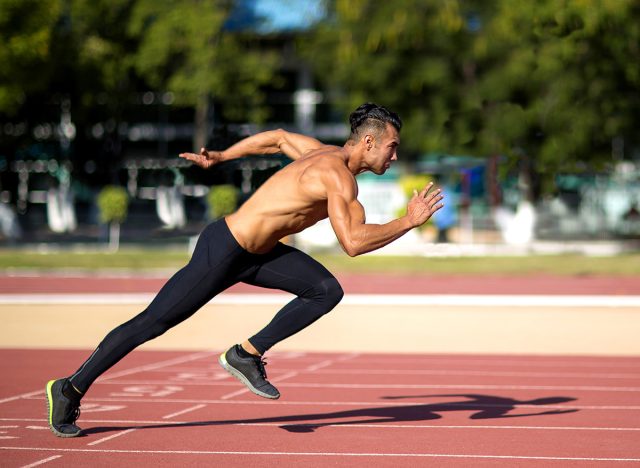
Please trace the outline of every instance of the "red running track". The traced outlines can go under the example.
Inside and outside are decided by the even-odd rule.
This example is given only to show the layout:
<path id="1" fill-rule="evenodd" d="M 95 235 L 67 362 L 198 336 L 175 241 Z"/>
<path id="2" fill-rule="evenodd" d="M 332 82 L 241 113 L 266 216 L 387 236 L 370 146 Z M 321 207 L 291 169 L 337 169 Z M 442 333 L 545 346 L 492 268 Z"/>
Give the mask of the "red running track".
<path id="1" fill-rule="evenodd" d="M 48 431 L 45 420 L 44 384 L 48 379 L 69 374 L 88 354 L 82 351 L 0 350 L 1 367 L 4 377 L 0 383 L 0 458 L 2 467 L 37 466 L 198 466 L 413 467 L 417 466 L 478 467 L 491 466 L 510 467 L 637 466 L 640 461 L 640 358 L 505 356 L 326 354 L 272 352 L 268 368 L 271 381 L 279 387 L 283 396 L 276 402 L 254 396 L 217 366 L 215 353 L 134 351 L 93 386 L 83 401 L 81 423 L 86 435 L 75 439 L 58 439 Z"/>
<path id="2" fill-rule="evenodd" d="M 542 275 L 526 276 L 431 276 L 409 275 L 384 275 L 380 274 L 360 275 L 340 274 L 338 278 L 347 294 L 496 294 L 557 295 L 578 294 L 601 295 L 640 295 L 640 277 L 605 277 L 593 276 L 575 277 Z M 171 274 L 164 277 L 117 276 L 82 276 L 47 274 L 43 275 L 23 276 L 0 275 L 0 294 L 52 293 L 156 293 L 164 284 Z M 231 288 L 230 292 L 244 293 L 257 292 L 264 293 L 268 290 L 244 284 L 240 284 Z"/>

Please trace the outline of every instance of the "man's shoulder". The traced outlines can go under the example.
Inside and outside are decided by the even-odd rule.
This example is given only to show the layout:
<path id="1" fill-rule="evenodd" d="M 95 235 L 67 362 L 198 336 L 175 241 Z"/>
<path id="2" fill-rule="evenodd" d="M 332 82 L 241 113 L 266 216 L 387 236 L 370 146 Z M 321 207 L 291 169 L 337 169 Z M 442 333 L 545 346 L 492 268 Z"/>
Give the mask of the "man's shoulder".
<path id="1" fill-rule="evenodd" d="M 347 166 L 347 161 L 343 149 L 339 147 L 333 147 L 335 150 L 322 151 L 312 155 L 309 161 L 313 170 L 319 171 L 324 174 L 330 174 L 335 176 L 351 178 L 353 177 Z"/>
<path id="2" fill-rule="evenodd" d="M 344 160 L 346 155 L 344 148 L 336 145 L 323 144 L 322 146 L 313 149 L 307 152 L 303 157 L 304 158 L 323 156 L 336 157 Z"/>

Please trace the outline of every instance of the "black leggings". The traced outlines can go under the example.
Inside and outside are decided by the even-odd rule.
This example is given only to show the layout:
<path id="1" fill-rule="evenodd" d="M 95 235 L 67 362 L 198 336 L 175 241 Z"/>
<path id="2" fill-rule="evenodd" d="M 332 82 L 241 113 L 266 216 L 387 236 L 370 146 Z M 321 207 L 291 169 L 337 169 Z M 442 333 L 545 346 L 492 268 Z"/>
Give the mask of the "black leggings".
<path id="1" fill-rule="evenodd" d="M 219 220 L 207 226 L 200 236 L 191 259 L 187 265 L 176 273 L 163 287 L 148 307 L 140 314 L 111 331 L 77 372 L 70 377 L 72 384 L 84 393 L 96 379 L 136 347 L 160 335 L 188 318 L 215 296 L 235 283 L 242 282 L 267 288 L 284 290 L 298 296 L 281 309 L 266 327 L 248 340 L 260 353 L 264 353 L 274 345 L 306 327 L 334 308 L 342 298 L 343 292 L 339 283 L 327 269 L 306 254 L 292 247 L 280 243 L 267 254 L 251 254 L 240 246 L 230 232 L 224 220 Z"/>

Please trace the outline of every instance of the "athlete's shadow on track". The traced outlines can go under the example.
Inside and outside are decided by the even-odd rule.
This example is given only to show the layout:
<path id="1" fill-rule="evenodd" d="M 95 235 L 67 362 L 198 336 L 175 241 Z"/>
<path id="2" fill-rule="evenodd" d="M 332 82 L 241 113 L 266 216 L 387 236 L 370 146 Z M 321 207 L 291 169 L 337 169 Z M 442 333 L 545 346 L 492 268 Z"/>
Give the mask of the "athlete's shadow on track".
<path id="1" fill-rule="evenodd" d="M 312 432 L 323 426 L 354 425 L 368 425 L 382 423 L 405 423 L 439 419 L 443 417 L 440 413 L 451 411 L 471 411 L 469 418 L 474 420 L 539 416 L 572 413 L 578 409 L 561 409 L 555 408 L 544 410 L 545 405 L 553 405 L 574 401 L 573 397 L 550 397 L 527 400 L 518 400 L 507 397 L 471 394 L 395 396 L 382 397 L 387 400 L 444 397 L 464 397 L 466 400 L 438 403 L 399 405 L 365 408 L 324 413 L 316 413 L 248 419 L 209 421 L 124 427 L 97 427 L 86 430 L 84 434 L 91 434 L 135 428 L 140 429 L 171 427 L 213 426 L 218 425 L 284 423 L 279 427 L 290 432 Z M 508 414 L 517 408 L 525 408 L 528 412 Z M 541 407 L 542 411 L 530 411 L 530 407 Z"/>

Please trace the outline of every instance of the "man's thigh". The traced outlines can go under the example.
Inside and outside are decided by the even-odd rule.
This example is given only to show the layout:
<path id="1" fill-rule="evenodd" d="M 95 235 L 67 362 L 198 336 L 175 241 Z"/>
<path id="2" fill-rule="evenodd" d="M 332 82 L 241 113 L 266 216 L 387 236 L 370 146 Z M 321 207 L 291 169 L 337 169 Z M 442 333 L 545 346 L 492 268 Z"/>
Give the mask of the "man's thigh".
<path id="1" fill-rule="evenodd" d="M 332 274 L 322 265 L 310 256 L 295 248 L 279 243 L 270 253 L 255 257 L 261 257 L 250 275 L 241 279 L 246 283 L 266 288 L 283 290 L 298 295 L 302 295 L 323 281 L 334 278 Z"/>

